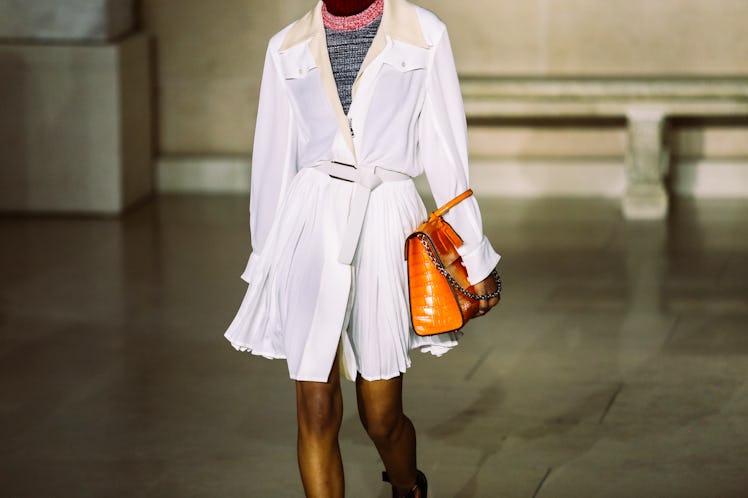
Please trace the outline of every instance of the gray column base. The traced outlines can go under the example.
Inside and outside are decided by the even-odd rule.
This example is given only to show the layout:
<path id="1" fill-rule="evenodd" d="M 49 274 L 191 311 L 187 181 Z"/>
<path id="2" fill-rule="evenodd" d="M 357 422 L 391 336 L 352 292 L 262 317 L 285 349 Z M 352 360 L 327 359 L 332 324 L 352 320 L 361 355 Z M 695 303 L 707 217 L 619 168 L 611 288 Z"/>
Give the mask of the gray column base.
<path id="1" fill-rule="evenodd" d="M 624 195 L 622 203 L 623 214 L 626 219 L 639 220 L 652 220 L 665 219 L 667 215 L 669 201 L 668 200 L 668 195 L 663 185 L 658 184 L 652 185 L 638 185 L 630 186 Z"/>

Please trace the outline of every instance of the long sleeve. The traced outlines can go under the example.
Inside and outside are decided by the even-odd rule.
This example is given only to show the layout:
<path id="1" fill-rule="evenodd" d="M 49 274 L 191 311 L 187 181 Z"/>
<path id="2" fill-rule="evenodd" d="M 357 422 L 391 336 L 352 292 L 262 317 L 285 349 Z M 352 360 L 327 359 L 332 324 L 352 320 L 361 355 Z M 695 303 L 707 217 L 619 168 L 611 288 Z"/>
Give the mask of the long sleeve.
<path id="1" fill-rule="evenodd" d="M 252 252 L 242 277 L 245 281 L 250 282 L 252 267 L 256 264 L 274 220 L 278 213 L 279 202 L 291 180 L 297 171 L 297 147 L 298 133 L 285 83 L 269 45 L 266 54 L 260 90 L 259 102 L 253 146 L 249 209 L 249 218 Z"/>
<path id="2" fill-rule="evenodd" d="M 446 28 L 434 48 L 433 62 L 428 77 L 425 100 L 419 121 L 419 159 L 424 169 L 437 206 L 442 205 L 469 188 L 467 127 L 461 91 L 448 35 Z M 468 273 L 469 283 L 474 284 L 486 278 L 497 264 L 500 258 L 483 232 L 481 214 L 475 197 L 471 196 L 450 210 L 444 217 L 465 242 L 458 250 Z"/>

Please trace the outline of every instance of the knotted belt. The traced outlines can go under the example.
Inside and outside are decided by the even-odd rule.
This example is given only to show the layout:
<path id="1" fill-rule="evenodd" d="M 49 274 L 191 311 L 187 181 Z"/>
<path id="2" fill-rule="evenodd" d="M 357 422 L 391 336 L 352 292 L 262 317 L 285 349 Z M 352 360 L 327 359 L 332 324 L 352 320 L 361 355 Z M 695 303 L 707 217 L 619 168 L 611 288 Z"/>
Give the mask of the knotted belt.
<path id="1" fill-rule="evenodd" d="M 362 165 L 356 166 L 335 161 L 321 161 L 314 168 L 334 178 L 355 183 L 354 189 L 351 199 L 348 220 L 338 258 L 339 262 L 348 265 L 352 262 L 360 237 L 371 192 L 384 182 L 410 180 L 409 175 L 377 166 Z"/>

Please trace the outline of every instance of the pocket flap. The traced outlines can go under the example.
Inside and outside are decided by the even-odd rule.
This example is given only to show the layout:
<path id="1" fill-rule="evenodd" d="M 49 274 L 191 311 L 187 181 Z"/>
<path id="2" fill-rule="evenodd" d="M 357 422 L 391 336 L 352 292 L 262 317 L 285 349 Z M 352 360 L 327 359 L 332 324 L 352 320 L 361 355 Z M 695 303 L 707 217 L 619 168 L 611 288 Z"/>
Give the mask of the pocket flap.
<path id="1" fill-rule="evenodd" d="M 384 63 L 403 72 L 426 68 L 428 63 L 429 53 L 429 49 L 415 46 L 397 41 L 393 41 L 391 46 L 386 53 L 382 54 Z"/>
<path id="2" fill-rule="evenodd" d="M 280 69 L 285 79 L 293 79 L 304 78 L 313 69 L 317 68 L 316 62 L 305 44 L 301 43 L 283 52 L 279 53 Z"/>

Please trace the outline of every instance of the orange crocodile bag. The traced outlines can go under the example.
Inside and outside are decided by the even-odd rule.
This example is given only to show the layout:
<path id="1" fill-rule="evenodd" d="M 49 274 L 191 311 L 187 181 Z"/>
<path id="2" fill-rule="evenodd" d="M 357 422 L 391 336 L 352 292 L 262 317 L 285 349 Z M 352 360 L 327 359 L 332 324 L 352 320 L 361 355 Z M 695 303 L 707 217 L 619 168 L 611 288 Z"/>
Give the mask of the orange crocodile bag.
<path id="1" fill-rule="evenodd" d="M 472 195 L 470 188 L 431 213 L 427 221 L 423 222 L 405 241 L 405 257 L 407 261 L 411 322 L 417 335 L 425 336 L 454 331 L 463 327 L 479 310 L 480 300 L 499 296 L 501 291 L 501 280 L 495 269 L 491 273 L 497 283 L 497 291 L 487 295 L 477 295 L 468 280 L 467 271 L 457 250 L 464 243 L 460 237 L 442 216 L 458 203 Z"/>

